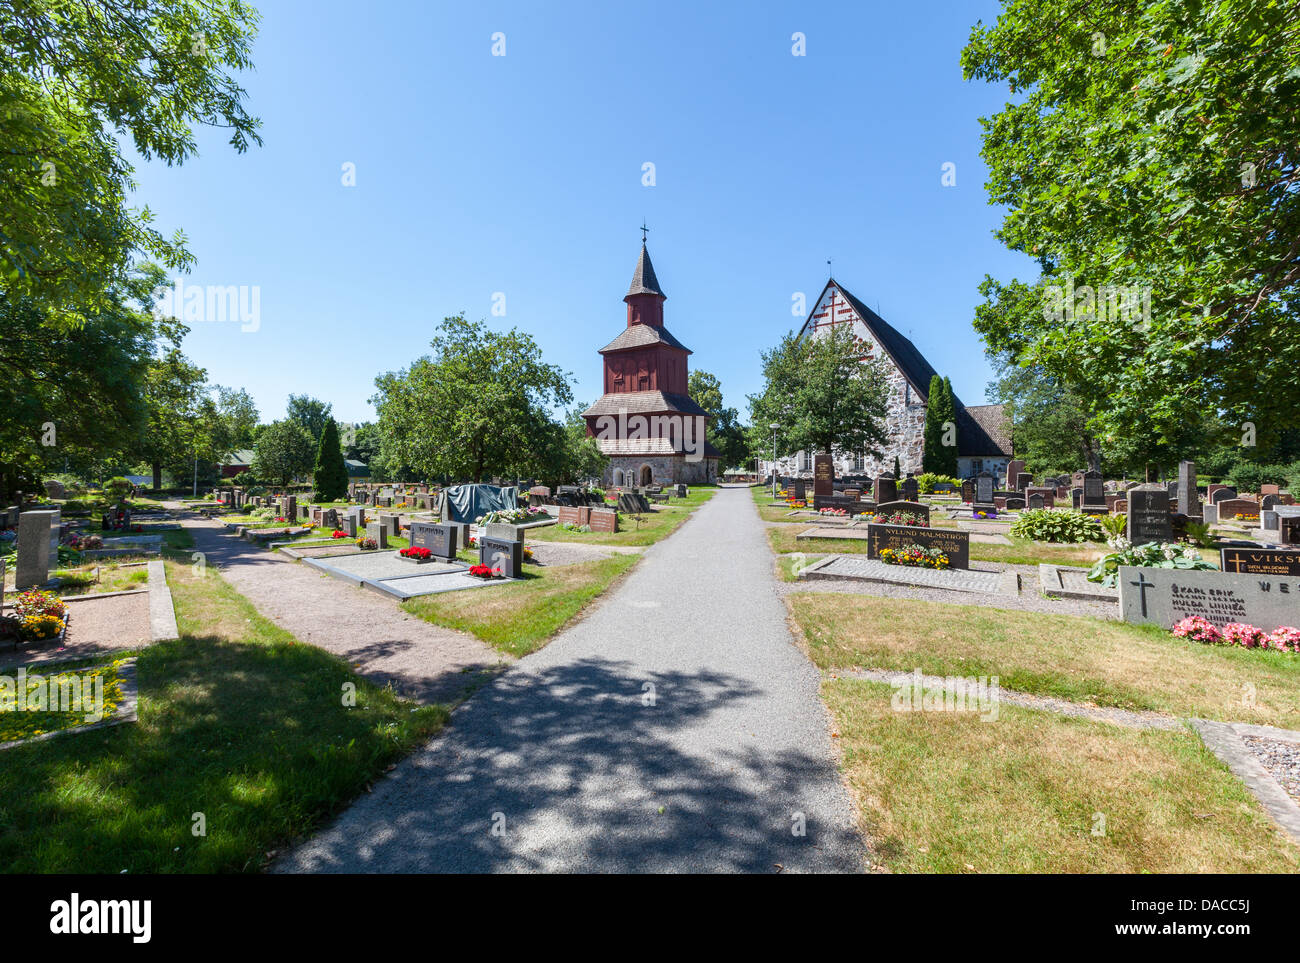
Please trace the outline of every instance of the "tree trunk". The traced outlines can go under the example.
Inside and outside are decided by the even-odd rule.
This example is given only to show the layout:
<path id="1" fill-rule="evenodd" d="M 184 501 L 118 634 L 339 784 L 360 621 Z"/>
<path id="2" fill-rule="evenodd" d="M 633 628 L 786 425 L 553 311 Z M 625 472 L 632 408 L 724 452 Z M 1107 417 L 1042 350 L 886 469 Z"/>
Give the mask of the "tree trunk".
<path id="1" fill-rule="evenodd" d="M 151 466 L 152 470 L 153 488 L 156 491 L 161 489 L 161 466 L 159 462 L 153 462 Z"/>

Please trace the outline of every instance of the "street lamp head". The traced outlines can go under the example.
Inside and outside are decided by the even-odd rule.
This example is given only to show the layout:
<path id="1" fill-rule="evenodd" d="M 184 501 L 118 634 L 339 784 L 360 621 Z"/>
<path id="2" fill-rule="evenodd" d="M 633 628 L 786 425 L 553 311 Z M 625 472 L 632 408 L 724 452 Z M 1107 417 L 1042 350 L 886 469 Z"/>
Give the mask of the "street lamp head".
<path id="1" fill-rule="evenodd" d="M 774 430 L 779 429 L 777 428 L 781 427 L 779 423 L 772 423 L 769 427 Z"/>

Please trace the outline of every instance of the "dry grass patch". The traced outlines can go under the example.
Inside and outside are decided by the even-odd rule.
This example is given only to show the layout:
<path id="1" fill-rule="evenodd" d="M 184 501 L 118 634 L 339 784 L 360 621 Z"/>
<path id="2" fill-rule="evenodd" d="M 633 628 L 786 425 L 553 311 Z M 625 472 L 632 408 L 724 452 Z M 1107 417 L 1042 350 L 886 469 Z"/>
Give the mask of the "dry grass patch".
<path id="1" fill-rule="evenodd" d="M 1190 732 L 1132 730 L 1002 705 L 996 721 L 982 722 L 975 713 L 893 711 L 889 686 L 841 679 L 825 683 L 822 692 L 839 729 L 844 772 L 859 802 L 862 827 L 880 860 L 897 872 L 1295 873 L 1300 867 L 1296 848 L 1276 829 L 1249 792 Z M 1104 818 L 1104 835 L 1093 835 L 1100 813 Z"/>
<path id="2" fill-rule="evenodd" d="M 1003 688 L 1111 706 L 1300 728 L 1300 659 L 1293 654 L 1209 646 L 1178 639 L 1159 629 L 1086 618 L 867 596 L 808 593 L 787 597 L 814 662 L 823 669 L 858 667 L 911 671 L 916 668 L 935 675 L 998 676 Z"/>
<path id="3" fill-rule="evenodd" d="M 1106 550 L 1105 546 L 1087 543 L 1054 545 L 1013 538 L 1011 546 L 970 541 L 970 558 L 975 561 L 996 562 L 1006 564 L 1035 565 L 1041 563 L 1075 566 L 1090 566 Z M 808 519 L 795 526 L 767 527 L 766 534 L 771 548 L 777 555 L 798 552 L 815 552 L 825 554 L 868 554 L 867 539 L 797 539 L 798 532 L 820 525 L 816 519 Z M 955 528 L 950 524 L 936 524 L 935 528 Z"/>

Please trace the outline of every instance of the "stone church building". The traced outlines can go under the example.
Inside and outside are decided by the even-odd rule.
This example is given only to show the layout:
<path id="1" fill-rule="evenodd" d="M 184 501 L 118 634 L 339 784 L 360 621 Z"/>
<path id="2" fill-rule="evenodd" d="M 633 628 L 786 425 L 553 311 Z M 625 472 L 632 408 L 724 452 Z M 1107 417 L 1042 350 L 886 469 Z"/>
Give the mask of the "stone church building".
<path id="1" fill-rule="evenodd" d="M 800 332 L 800 337 L 816 337 L 838 324 L 849 324 L 865 358 L 882 358 L 888 367 L 887 441 L 880 456 L 850 452 L 833 451 L 837 476 L 852 474 L 876 475 L 891 470 L 896 455 L 904 475 L 922 473 L 924 426 L 930 379 L 937 373 L 915 345 L 831 277 Z M 998 477 L 1012 458 L 1011 425 L 1002 405 L 964 405 L 954 397 L 957 414 L 958 476 L 965 479 L 986 470 Z M 777 460 L 777 472 L 782 475 L 811 477 L 814 452 L 800 451 Z"/>
<path id="2" fill-rule="evenodd" d="M 688 356 L 692 353 L 665 328 L 663 307 L 665 299 L 644 242 L 625 301 L 627 308 L 625 329 L 599 352 L 603 359 L 603 396 L 584 413 L 588 430 L 609 460 L 604 479 L 605 485 L 634 486 L 716 482 L 720 453 L 704 438 L 710 415 L 688 396 Z"/>

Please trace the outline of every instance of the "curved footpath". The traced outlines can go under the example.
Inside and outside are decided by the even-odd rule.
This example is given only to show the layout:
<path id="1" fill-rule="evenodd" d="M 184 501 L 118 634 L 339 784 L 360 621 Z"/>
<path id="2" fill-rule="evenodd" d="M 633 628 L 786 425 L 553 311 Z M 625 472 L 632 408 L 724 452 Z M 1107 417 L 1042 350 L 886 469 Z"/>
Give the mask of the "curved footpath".
<path id="1" fill-rule="evenodd" d="M 382 685 L 391 684 L 399 694 L 422 703 L 452 703 L 510 660 L 469 634 L 433 625 L 403 611 L 391 599 L 348 585 L 287 557 L 236 537 L 219 522 L 186 513 L 181 522 L 195 539 L 195 550 L 264 615 L 303 641 L 343 657 L 363 676 Z"/>
<path id="2" fill-rule="evenodd" d="M 280 857 L 276 872 L 494 872 L 856 871 L 865 867 L 865 852 L 854 827 L 855 811 L 834 765 L 826 715 L 819 698 L 819 674 L 793 643 L 775 587 L 770 553 L 748 489 L 722 489 L 672 536 L 650 548 L 636 569 L 581 622 L 492 680 L 454 713 L 450 727 L 403 763 L 318 835 Z"/>

